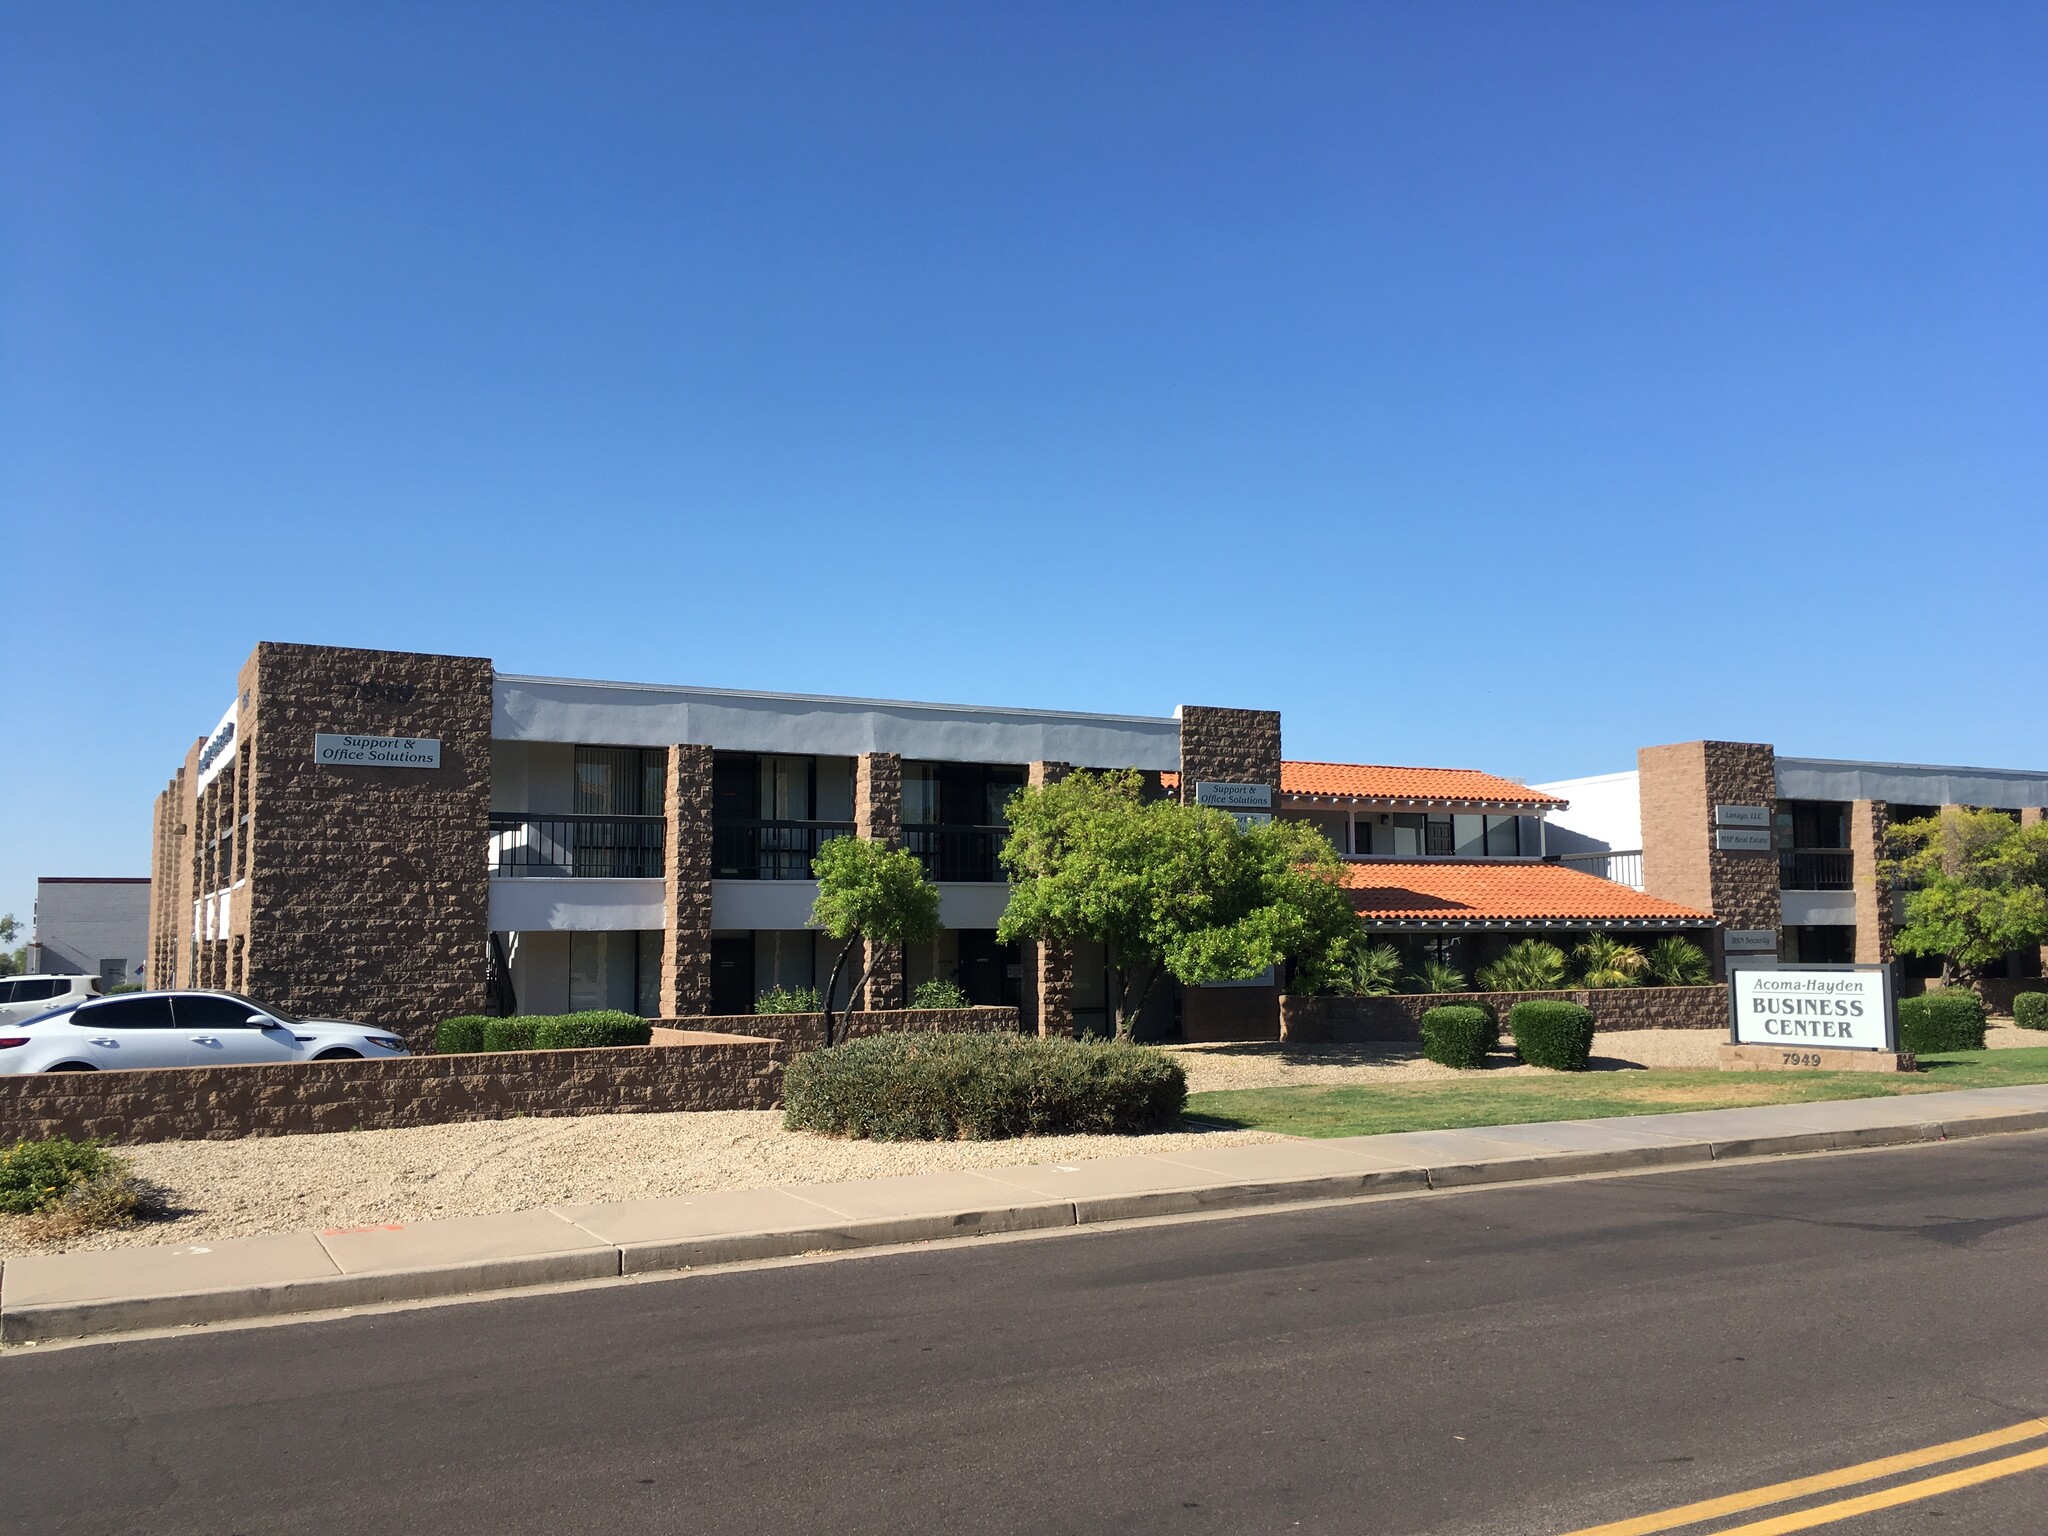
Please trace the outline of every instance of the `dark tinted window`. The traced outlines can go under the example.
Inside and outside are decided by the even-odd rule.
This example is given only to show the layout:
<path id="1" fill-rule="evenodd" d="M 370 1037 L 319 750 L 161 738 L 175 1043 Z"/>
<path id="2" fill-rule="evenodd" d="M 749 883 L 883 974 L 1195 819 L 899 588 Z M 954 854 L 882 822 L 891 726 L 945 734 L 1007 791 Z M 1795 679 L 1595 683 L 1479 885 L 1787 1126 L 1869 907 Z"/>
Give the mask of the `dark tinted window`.
<path id="1" fill-rule="evenodd" d="M 13 992 L 8 1001 L 21 1002 L 44 1000 L 64 994 L 68 989 L 68 985 L 63 979 L 25 979 L 12 982 Z"/>
<path id="2" fill-rule="evenodd" d="M 194 994 L 177 996 L 174 1003 L 176 1019 L 180 1028 L 243 1028 L 251 1014 L 257 1011 L 250 1003 L 235 997 Z"/>
<path id="3" fill-rule="evenodd" d="M 171 1028 L 173 1023 L 170 998 L 158 996 L 135 996 L 104 999 L 81 1005 L 72 1016 L 73 1022 L 80 1027 L 107 1029 Z"/>
<path id="4" fill-rule="evenodd" d="M 14 998 L 14 988 L 17 984 L 11 981 L 0 981 L 0 1004 L 11 1002 Z"/>

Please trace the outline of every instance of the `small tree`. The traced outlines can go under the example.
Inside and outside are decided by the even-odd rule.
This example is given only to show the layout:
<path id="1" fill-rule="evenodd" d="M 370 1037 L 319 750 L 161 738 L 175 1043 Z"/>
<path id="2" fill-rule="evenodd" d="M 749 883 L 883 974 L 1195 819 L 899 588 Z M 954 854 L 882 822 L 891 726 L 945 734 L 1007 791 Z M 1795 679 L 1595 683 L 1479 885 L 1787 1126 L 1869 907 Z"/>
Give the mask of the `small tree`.
<path id="1" fill-rule="evenodd" d="M 830 1047 L 835 1039 L 835 1000 L 840 980 L 854 950 L 864 942 L 879 947 L 929 942 L 940 932 L 939 895 L 914 855 L 869 838 L 841 837 L 825 842 L 812 862 L 819 884 L 811 921 L 835 939 L 844 941 L 822 999 L 825 1046 Z M 873 967 L 872 951 L 865 958 L 848 996 L 857 1000 Z"/>
<path id="2" fill-rule="evenodd" d="M 1884 874 L 1906 889 L 1905 923 L 1893 940 L 1900 953 L 1941 956 L 1943 982 L 1958 981 L 1974 990 L 1980 985 L 1985 968 L 2008 953 L 2048 942 L 2048 823 L 2022 827 L 2000 812 L 1950 807 L 1935 816 L 1899 824 L 1891 830 L 1891 857 L 1883 866 Z"/>
<path id="3" fill-rule="evenodd" d="M 1249 977 L 1284 963 L 1307 990 L 1337 990 L 1357 963 L 1365 932 L 1338 882 L 1339 862 L 1327 839 L 1306 823 L 1279 820 L 1242 827 L 1221 811 L 1173 801 L 1144 801 L 1138 773 L 1078 771 L 1052 784 L 1021 789 L 1008 803 L 1010 832 L 1001 856 L 1014 885 L 997 933 L 1004 942 L 1032 940 L 1067 946 L 1089 941 L 1103 943 L 1117 972 L 1112 1003 L 1116 1033 L 1125 1038 L 1163 974 L 1189 985 Z"/>
<path id="4" fill-rule="evenodd" d="M 16 974 L 26 970 L 26 945 L 18 949 L 13 947 L 21 932 L 21 925 L 18 919 L 11 914 L 0 915 L 0 952 L 0 976 Z"/>

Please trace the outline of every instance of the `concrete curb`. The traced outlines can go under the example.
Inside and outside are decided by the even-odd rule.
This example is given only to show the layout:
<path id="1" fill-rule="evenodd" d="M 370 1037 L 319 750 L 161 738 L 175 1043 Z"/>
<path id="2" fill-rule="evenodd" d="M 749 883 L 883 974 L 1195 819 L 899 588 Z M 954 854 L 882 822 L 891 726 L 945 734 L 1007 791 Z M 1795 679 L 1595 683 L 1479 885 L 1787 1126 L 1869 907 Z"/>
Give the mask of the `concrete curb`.
<path id="1" fill-rule="evenodd" d="M 546 1252 L 508 1252 L 450 1262 L 279 1278 L 213 1288 L 170 1286 L 159 1293 L 13 1299 L 25 1287 L 15 1276 L 23 1268 L 108 1259 L 93 1253 L 11 1261 L 0 1273 L 0 1344 L 26 1344 L 464 1296 L 627 1276 L 660 1274 L 734 1263 L 1154 1218 L 1404 1194 L 1756 1158 L 1904 1145 L 2048 1129 L 2048 1108 L 2011 1108 L 1997 1101 L 1982 1114 L 1829 1128 L 1801 1125 L 1776 1134 L 1681 1136 L 1663 1133 L 1652 1116 L 1623 1121 L 1549 1123 L 1540 1129 L 1563 1135 L 1634 1135 L 1642 1144 L 1553 1151 L 1486 1133 L 1533 1129 L 1501 1127 L 1416 1135 L 1463 1139 L 1481 1154 L 1386 1167 L 1398 1137 L 1357 1138 L 1353 1143 L 1302 1143 L 1338 1158 L 1356 1156 L 1361 1167 L 1303 1177 L 1228 1179 L 1176 1188 L 1081 1194 L 855 1220 L 835 1219 L 816 1186 L 789 1204 L 815 1207 L 819 1218 L 773 1228 L 615 1241 L 593 1235 L 585 1217 L 550 1211 L 574 1232 L 578 1245 Z M 111 1258 L 147 1263 L 151 1254 L 210 1254 L 214 1249 L 118 1250 Z M 977 1175 L 997 1195 L 1027 1193 L 994 1168 Z M 1840 1106 L 1897 1101 L 1853 1100 L 1818 1106 L 1850 1119 Z M 486 1224 L 538 1215 L 524 1212 L 462 1221 Z M 454 1222 L 403 1229 L 417 1237 Z M 1700 1111 L 1697 1116 L 1752 1114 L 1748 1111 Z"/>

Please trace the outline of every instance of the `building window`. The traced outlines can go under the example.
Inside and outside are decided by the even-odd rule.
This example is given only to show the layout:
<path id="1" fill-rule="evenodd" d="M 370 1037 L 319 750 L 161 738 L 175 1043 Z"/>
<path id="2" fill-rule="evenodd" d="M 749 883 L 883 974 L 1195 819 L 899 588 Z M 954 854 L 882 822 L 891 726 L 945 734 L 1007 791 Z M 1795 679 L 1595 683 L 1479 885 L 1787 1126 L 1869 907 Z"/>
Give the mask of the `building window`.
<path id="1" fill-rule="evenodd" d="M 996 857 L 1007 835 L 1006 802 L 1025 784 L 1025 770 L 1019 766 L 959 763 L 909 763 L 903 764 L 901 809 L 906 848 L 920 859 L 929 878 L 938 881 L 996 881 L 1005 878 Z"/>
<path id="2" fill-rule="evenodd" d="M 598 747 L 578 746 L 575 761 L 575 813 L 581 815 L 618 816 L 658 816 L 664 813 L 666 778 L 666 752 L 658 749 Z"/>
<path id="3" fill-rule="evenodd" d="M 1485 851 L 1488 857 L 1519 857 L 1519 832 L 1520 818 L 1513 815 L 1487 815 L 1485 819 Z"/>
<path id="4" fill-rule="evenodd" d="M 1852 925 L 1785 926 L 1781 931 L 1780 960 L 1785 963 L 1828 964 L 1854 963 L 1856 928 Z"/>

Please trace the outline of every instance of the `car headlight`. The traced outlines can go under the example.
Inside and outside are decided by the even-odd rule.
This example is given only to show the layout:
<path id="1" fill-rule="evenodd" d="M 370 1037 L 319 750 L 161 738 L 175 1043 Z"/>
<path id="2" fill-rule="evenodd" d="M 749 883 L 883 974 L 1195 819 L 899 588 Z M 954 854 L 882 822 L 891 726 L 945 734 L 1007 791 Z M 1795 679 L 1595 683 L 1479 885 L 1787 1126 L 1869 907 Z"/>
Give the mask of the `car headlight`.
<path id="1" fill-rule="evenodd" d="M 370 1044 L 391 1051 L 403 1051 L 405 1046 L 403 1041 L 395 1037 L 380 1035 L 368 1035 L 363 1038 Z"/>

